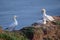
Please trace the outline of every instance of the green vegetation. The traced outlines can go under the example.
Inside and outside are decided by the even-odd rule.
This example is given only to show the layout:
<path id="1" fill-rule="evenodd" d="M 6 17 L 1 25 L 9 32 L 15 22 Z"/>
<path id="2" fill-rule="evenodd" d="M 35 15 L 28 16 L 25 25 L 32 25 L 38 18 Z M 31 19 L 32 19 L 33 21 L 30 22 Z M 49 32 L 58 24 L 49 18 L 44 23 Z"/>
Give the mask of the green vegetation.
<path id="1" fill-rule="evenodd" d="M 35 28 L 31 27 L 27 27 L 25 28 L 24 28 L 18 31 L 4 31 L 0 30 L 4 33 L 0 33 L 0 40 L 2 39 L 5 40 L 31 40 L 33 36 L 33 29 Z"/>
<path id="2" fill-rule="evenodd" d="M 12 33 L 14 32 L 10 33 L 11 32 L 7 33 L 0 33 L 0 38 L 6 40 L 29 40 L 27 38 L 22 35 L 21 35 L 17 33 Z"/>
<path id="3" fill-rule="evenodd" d="M 34 27 L 26 27 L 22 29 L 19 31 L 23 31 L 22 32 L 28 39 L 32 40 L 34 32 Z"/>
<path id="4" fill-rule="evenodd" d="M 60 21 L 56 21 L 56 25 L 60 25 Z"/>
<path id="5" fill-rule="evenodd" d="M 14 40 L 16 38 L 11 37 L 8 35 L 2 33 L 1 35 L 0 33 L 0 38 L 7 40 Z"/>
<path id="6" fill-rule="evenodd" d="M 6 40 L 27 40 L 29 39 L 25 36 L 24 35 L 23 33 L 19 31 L 20 32 L 15 31 L 17 32 L 11 31 L 12 32 L 8 31 L 2 31 L 1 29 L 2 33 L 0 33 L 0 40 L 3 40 L 1 39 Z"/>

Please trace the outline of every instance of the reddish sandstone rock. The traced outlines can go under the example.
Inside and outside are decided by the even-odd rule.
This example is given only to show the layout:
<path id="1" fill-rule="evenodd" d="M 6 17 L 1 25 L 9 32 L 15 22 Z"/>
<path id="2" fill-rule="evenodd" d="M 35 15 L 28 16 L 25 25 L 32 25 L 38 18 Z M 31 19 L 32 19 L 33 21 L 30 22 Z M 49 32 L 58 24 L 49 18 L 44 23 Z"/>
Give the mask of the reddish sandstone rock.
<path id="1" fill-rule="evenodd" d="M 60 16 L 53 16 L 55 20 L 53 21 L 55 22 L 47 22 L 47 24 L 45 25 L 39 25 L 33 26 L 37 29 L 34 30 L 34 35 L 32 40 L 60 40 L 60 24 L 57 24 L 57 21 L 60 22 Z M 44 28 L 45 26 L 45 30 Z"/>

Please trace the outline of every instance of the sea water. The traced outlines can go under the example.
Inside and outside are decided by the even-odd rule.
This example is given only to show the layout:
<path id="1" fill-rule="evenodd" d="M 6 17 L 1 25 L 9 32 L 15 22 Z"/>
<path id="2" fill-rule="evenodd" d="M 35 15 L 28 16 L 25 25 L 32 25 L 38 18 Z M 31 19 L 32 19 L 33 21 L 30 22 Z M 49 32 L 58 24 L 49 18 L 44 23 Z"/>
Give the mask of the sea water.
<path id="1" fill-rule="evenodd" d="M 47 14 L 53 16 L 60 16 L 60 0 L 0 0 L 0 24 L 3 28 L 8 27 L 12 22 L 13 24 L 13 16 L 16 15 L 17 15 L 18 27 L 17 25 L 16 29 L 20 29 L 26 26 L 28 26 L 37 21 L 41 19 L 42 17 L 41 9 L 44 8 L 47 10 Z"/>

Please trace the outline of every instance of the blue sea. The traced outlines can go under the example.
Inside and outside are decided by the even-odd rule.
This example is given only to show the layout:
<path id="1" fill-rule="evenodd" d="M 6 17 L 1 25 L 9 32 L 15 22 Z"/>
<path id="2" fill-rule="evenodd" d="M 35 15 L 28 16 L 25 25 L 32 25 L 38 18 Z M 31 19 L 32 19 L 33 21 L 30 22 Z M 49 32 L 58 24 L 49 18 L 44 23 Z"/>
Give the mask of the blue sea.
<path id="1" fill-rule="evenodd" d="M 26 26 L 28 26 L 37 21 L 41 19 L 42 13 L 41 14 L 41 9 L 44 8 L 47 10 L 47 14 L 53 16 L 60 16 L 60 0 L 0 0 L 0 25 L 4 28 L 9 26 L 13 21 L 13 16 L 16 15 L 17 15 L 18 26 L 16 28 L 17 30 L 22 28 Z"/>

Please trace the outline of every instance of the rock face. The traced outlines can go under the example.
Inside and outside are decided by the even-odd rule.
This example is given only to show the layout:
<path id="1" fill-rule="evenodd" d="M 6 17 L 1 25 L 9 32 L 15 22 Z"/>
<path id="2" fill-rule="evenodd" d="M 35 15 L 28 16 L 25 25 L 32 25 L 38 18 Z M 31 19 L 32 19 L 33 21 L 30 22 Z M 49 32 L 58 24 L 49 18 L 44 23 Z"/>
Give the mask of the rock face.
<path id="1" fill-rule="evenodd" d="M 47 22 L 47 24 L 45 25 L 36 25 L 33 27 L 35 27 L 33 39 L 31 40 L 60 40 L 60 17 L 59 16 L 55 16 L 57 17 L 53 17 L 55 18 L 55 22 Z"/>
<path id="2" fill-rule="evenodd" d="M 4 33 L 4 32 L 1 26 L 0 27 L 0 33 Z"/>
<path id="3" fill-rule="evenodd" d="M 41 29 L 40 28 L 36 28 L 34 31 L 34 33 L 33 40 L 43 40 L 43 33 Z"/>

